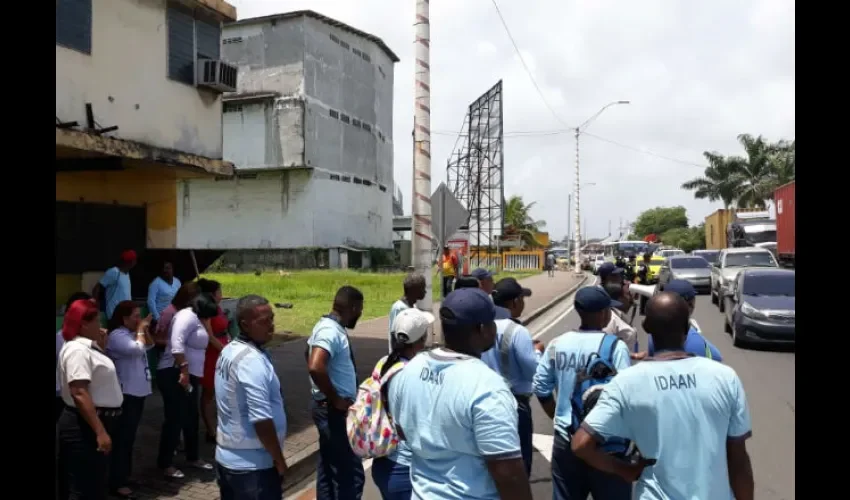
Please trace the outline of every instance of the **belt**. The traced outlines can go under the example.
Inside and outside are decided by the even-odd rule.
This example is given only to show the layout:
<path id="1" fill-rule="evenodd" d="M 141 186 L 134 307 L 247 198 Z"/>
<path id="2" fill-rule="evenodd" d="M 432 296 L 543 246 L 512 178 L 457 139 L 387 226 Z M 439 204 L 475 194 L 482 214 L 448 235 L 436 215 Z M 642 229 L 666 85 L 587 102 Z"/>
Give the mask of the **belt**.
<path id="1" fill-rule="evenodd" d="M 121 416 L 122 412 L 122 408 L 96 408 L 96 413 L 99 417 L 103 417 L 108 418 Z M 64 409 L 75 413 L 79 413 L 78 408 L 66 404 Z"/>

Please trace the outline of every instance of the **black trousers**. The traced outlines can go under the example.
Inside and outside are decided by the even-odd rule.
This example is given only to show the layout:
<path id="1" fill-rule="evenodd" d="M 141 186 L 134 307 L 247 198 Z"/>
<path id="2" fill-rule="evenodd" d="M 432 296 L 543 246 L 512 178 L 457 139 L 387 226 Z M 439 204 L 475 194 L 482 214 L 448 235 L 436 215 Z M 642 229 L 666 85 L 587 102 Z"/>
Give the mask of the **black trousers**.
<path id="1" fill-rule="evenodd" d="M 445 298 L 452 290 L 452 285 L 454 280 L 454 276 L 444 276 L 442 279 L 442 297 Z"/>
<path id="2" fill-rule="evenodd" d="M 164 410 L 164 418 L 162 426 L 157 461 L 157 466 L 163 470 L 172 466 L 174 455 L 180 440 L 181 430 L 183 435 L 186 457 L 187 461 L 197 461 L 199 457 L 199 386 L 200 378 L 190 375 L 190 386 L 192 390 L 188 391 L 179 384 L 179 369 L 175 368 L 157 370 L 156 383 L 163 398 Z"/>
<path id="3" fill-rule="evenodd" d="M 126 486 L 132 470 L 132 461 L 135 439 L 144 408 L 145 398 L 124 394 L 121 416 L 117 420 L 111 456 L 109 483 L 110 489 L 114 490 Z"/>
<path id="4" fill-rule="evenodd" d="M 57 423 L 59 447 L 59 483 L 58 487 L 60 500 L 106 500 L 108 485 L 109 456 L 97 450 L 97 439 L 94 431 L 77 411 L 65 408 Z M 114 438 L 114 429 L 117 418 L 99 417 L 110 437 Z"/>

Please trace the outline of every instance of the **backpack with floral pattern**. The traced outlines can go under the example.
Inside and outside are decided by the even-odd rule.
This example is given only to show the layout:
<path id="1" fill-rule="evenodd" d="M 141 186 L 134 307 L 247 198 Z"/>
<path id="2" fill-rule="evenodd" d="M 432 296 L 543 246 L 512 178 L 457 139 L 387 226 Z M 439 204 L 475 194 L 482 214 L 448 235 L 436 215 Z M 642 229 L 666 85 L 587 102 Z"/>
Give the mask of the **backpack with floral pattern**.
<path id="1" fill-rule="evenodd" d="M 385 384 L 407 364 L 402 361 L 397 362 L 381 377 L 381 372 L 387 357 L 378 362 L 371 375 L 359 387 L 357 395 L 353 405 L 349 408 L 346 422 L 347 434 L 352 449 L 357 456 L 363 458 L 373 458 L 389 456 L 397 447 L 399 438 L 391 417 L 387 410 Z"/>

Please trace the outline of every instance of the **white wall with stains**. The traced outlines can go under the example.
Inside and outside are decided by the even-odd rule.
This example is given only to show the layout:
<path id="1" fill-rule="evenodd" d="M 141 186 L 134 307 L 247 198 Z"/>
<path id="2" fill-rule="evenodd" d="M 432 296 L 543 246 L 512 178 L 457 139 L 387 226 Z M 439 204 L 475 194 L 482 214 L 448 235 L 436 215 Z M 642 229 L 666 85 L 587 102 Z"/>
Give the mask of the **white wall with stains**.
<path id="1" fill-rule="evenodd" d="M 367 186 L 336 180 L 327 172 L 305 168 L 254 173 L 232 180 L 196 179 L 181 181 L 178 190 L 178 248 L 233 250 L 246 249 L 290 249 L 308 247 L 329 247 L 345 245 L 361 248 L 392 248 L 391 218 L 392 191 L 381 191 L 377 185 Z"/>
<path id="2" fill-rule="evenodd" d="M 56 116 L 63 121 L 76 121 L 83 126 L 86 122 L 85 103 L 92 103 L 95 119 L 101 127 L 118 126 L 119 130 L 109 135 L 150 145 L 218 159 L 222 158 L 222 103 L 220 94 L 171 80 L 167 76 L 167 37 L 165 0 L 92 0 L 92 49 L 90 55 L 56 45 Z"/>

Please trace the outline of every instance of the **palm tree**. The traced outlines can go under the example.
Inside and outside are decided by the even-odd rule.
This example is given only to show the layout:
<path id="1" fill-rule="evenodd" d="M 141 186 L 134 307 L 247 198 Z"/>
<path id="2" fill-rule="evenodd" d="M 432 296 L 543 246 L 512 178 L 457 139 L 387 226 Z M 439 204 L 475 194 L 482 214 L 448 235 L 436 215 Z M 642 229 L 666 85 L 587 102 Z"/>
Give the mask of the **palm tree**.
<path id="1" fill-rule="evenodd" d="M 706 167 L 703 176 L 695 178 L 682 184 L 682 188 L 694 191 L 695 198 L 713 201 L 721 200 L 725 208 L 729 208 L 736 200 L 738 192 L 734 176 L 738 166 L 733 162 L 728 161 L 723 155 L 715 152 L 704 152 L 703 154 L 710 166 Z"/>
<path id="2" fill-rule="evenodd" d="M 764 208 L 766 200 L 771 198 L 775 189 L 776 155 L 775 146 L 764 139 L 761 135 L 755 138 L 749 134 L 740 134 L 737 139 L 745 149 L 746 157 L 735 157 L 728 159 L 736 164 L 735 179 L 738 185 L 737 205 L 741 207 L 751 207 Z"/>
<path id="3" fill-rule="evenodd" d="M 505 232 L 509 235 L 517 235 L 526 244 L 532 246 L 540 246 L 540 243 L 535 239 L 535 234 L 545 227 L 546 223 L 542 220 L 534 220 L 530 215 L 530 210 L 537 202 L 526 204 L 521 196 L 515 196 L 510 197 L 505 205 L 504 218 Z"/>
<path id="4" fill-rule="evenodd" d="M 773 169 L 773 173 L 770 180 L 770 199 L 773 199 L 773 193 L 777 187 L 788 183 L 795 179 L 795 140 L 789 141 L 781 140 L 771 146 Z"/>

